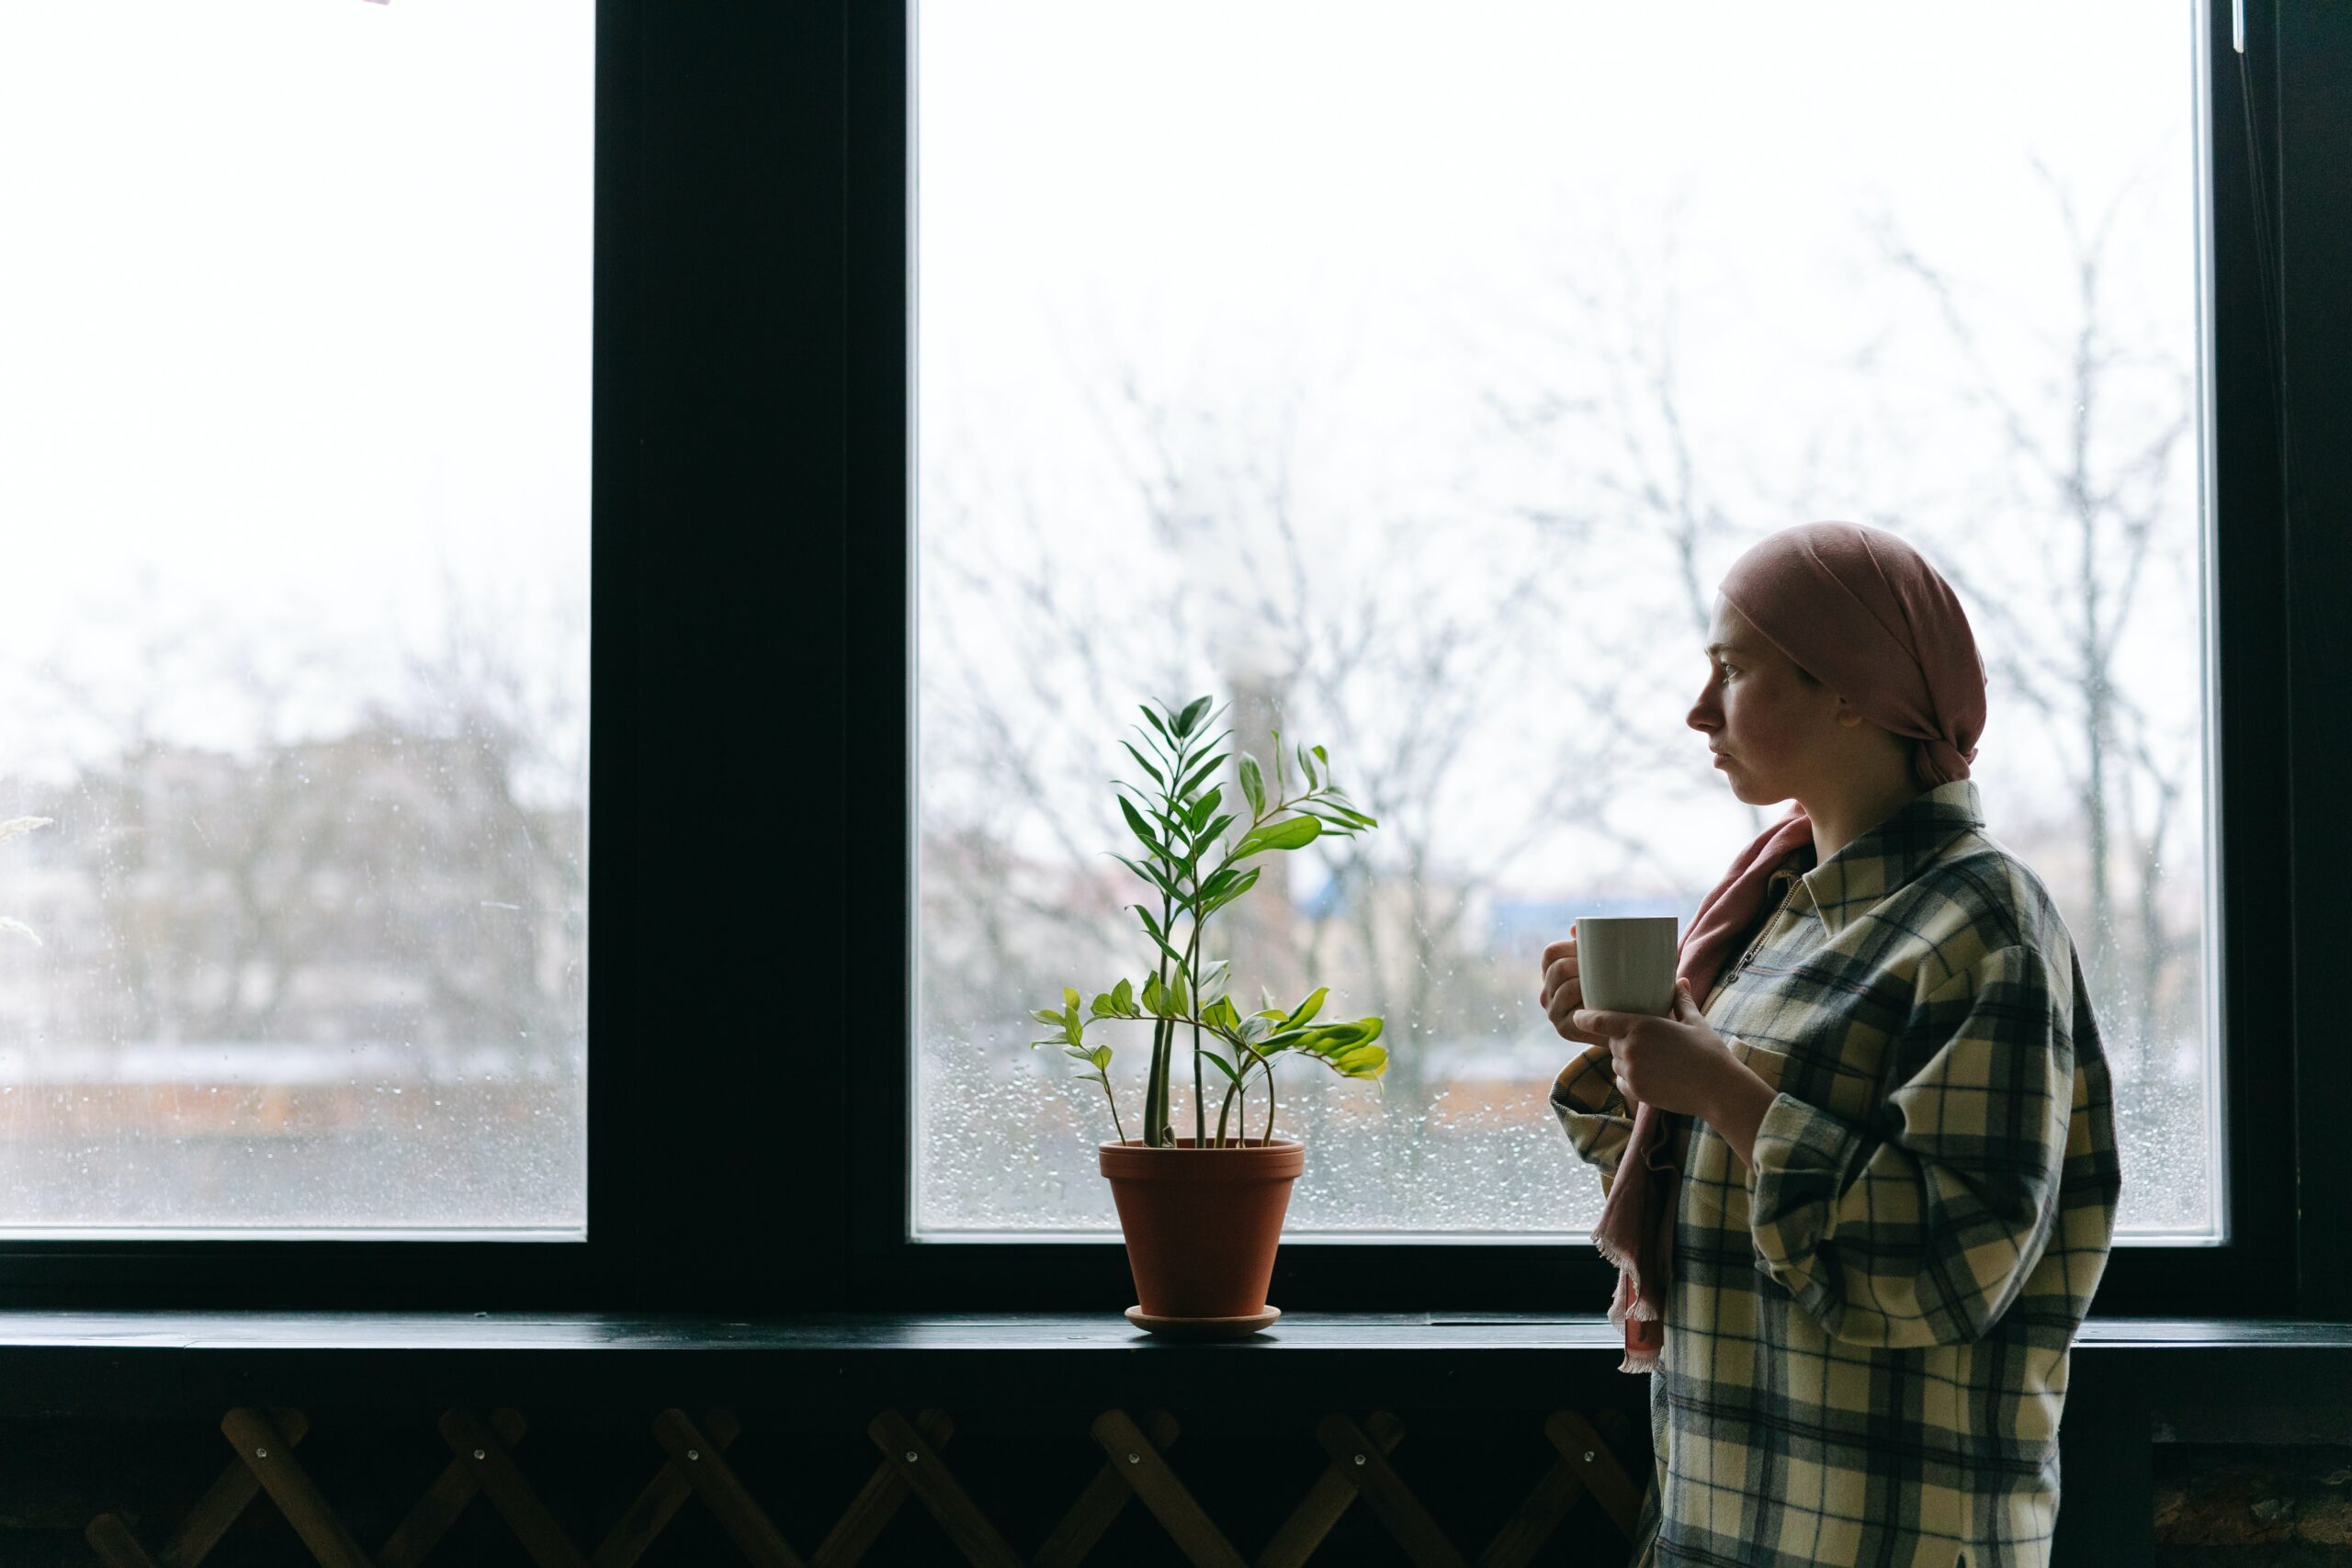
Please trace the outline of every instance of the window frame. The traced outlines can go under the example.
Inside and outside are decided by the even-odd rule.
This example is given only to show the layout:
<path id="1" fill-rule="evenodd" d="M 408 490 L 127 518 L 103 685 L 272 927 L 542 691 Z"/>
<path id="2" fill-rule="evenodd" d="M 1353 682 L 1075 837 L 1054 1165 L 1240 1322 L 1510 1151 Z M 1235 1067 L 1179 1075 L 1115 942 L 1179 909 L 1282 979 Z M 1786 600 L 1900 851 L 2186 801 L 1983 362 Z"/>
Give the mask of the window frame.
<path id="1" fill-rule="evenodd" d="M 789 1304 L 811 1281 L 804 1247 L 744 1252 L 742 1235 L 777 1224 L 779 1185 L 838 1209 L 840 1144 L 828 1134 L 777 1148 L 772 1108 L 814 1102 L 820 1127 L 838 1126 L 839 1065 L 794 1054 L 840 1032 L 835 1020 L 784 1016 L 809 974 L 840 967 L 839 931 L 795 945 L 802 975 L 780 974 L 771 897 L 744 889 L 788 872 L 826 886 L 842 875 L 838 844 L 799 845 L 767 820 L 800 821 L 831 808 L 834 781 L 820 765 L 778 778 L 764 749 L 708 744 L 744 724 L 744 669 L 810 671 L 792 724 L 820 735 L 839 732 L 839 558 L 768 523 L 808 497 L 818 536 L 839 538 L 842 265 L 839 141 L 844 11 L 829 7 L 664 7 L 639 0 L 597 0 L 594 82 L 589 927 L 588 1227 L 586 1240 L 118 1239 L 0 1241 L 0 1307 L 34 1309 L 656 1310 Z M 779 626 L 778 584 L 802 606 Z M 819 1256 L 840 1251 L 820 1224 Z"/>
<path id="2" fill-rule="evenodd" d="M 2196 141 L 2206 164 L 2205 225 L 2213 295 L 2199 306 L 2215 442 L 2199 457 L 2210 513 L 2216 667 L 2213 682 L 2219 888 L 2216 907 L 2228 1243 L 2211 1247 L 2118 1245 L 2097 1297 L 2102 1314 L 2272 1315 L 2318 1304 L 2296 1286 L 2318 1237 L 2296 1229 L 2297 1144 L 2276 1134 L 2295 1118 L 2297 1078 L 2343 1106 L 2346 1068 L 2295 1052 L 2295 1017 L 2314 1018 L 2312 969 L 2292 961 L 2308 943 L 2283 897 L 2312 815 L 2292 809 L 2326 775 L 2322 750 L 2287 743 L 2310 694 L 2291 684 L 2290 630 L 2278 612 L 2308 540 L 2286 529 L 2278 487 L 2278 422 L 2264 335 L 2264 290 L 2254 223 L 2257 185 L 2249 152 L 2229 6 L 2198 3 L 2206 105 Z M 913 29 L 912 0 L 854 12 L 850 51 L 851 333 L 857 349 L 852 455 L 850 754 L 899 764 L 861 770 L 867 785 L 850 795 L 851 833 L 869 868 L 855 888 L 855 925 L 895 962 L 862 964 L 854 991 L 899 1025 L 895 1048 L 864 1056 L 852 1086 L 854 1181 L 847 1300 L 854 1305 L 905 1310 L 1034 1310 L 1132 1299 L 1123 1241 L 915 1241 L 908 1235 L 915 915 L 911 901 L 913 717 L 913 212 L 910 175 Z M 1474 1238 L 1428 1244 L 1368 1237 L 1360 1242 L 1285 1242 L 1272 1298 L 1288 1311 L 1600 1311 L 1614 1274 L 1591 1247 Z M 2278 22 L 2265 0 L 2251 0 L 2246 19 L 2257 117 L 2267 142 L 2278 127 Z M 2349 29 L 2303 42 L 2344 52 Z"/>
<path id="3" fill-rule="evenodd" d="M 1114 1310 L 1133 1298 L 1123 1243 L 915 1244 L 905 1235 L 911 987 L 911 196 L 907 162 L 912 0 L 707 8 L 597 0 L 590 907 L 589 1240 L 581 1243 L 293 1241 L 0 1243 L 0 1306 L 594 1311 Z M 2352 530 L 2287 526 L 2255 208 L 2288 240 L 2275 274 L 2297 431 L 2294 501 L 2305 516 L 2352 491 L 2352 443 L 2312 440 L 2313 416 L 2352 426 L 2325 367 L 2352 349 L 2338 277 L 2352 275 L 2352 235 L 2324 160 L 2351 132 L 2352 11 L 2245 0 L 2257 146 L 2249 157 L 2227 6 L 2199 0 L 2209 103 L 2214 513 L 2224 1110 L 2233 1243 L 2222 1248 L 2118 1247 L 2098 1298 L 2100 1313 L 2352 1318 L 2352 1255 L 2325 1220 L 2352 1190 L 2352 1070 L 2326 986 L 2352 921 L 2330 890 L 2352 885 L 2352 849 L 2332 820 L 2332 785 L 2352 761 L 2352 716 L 2326 680 L 2337 663 L 2331 585 L 2352 581 Z M 1477 1241 L 1406 1247 L 1375 1239 L 1283 1248 L 1275 1300 L 1289 1310 L 1597 1312 L 1612 1280 L 1589 1248 Z M 741 731 L 747 701 L 768 695 L 777 747 L 708 744 Z"/>

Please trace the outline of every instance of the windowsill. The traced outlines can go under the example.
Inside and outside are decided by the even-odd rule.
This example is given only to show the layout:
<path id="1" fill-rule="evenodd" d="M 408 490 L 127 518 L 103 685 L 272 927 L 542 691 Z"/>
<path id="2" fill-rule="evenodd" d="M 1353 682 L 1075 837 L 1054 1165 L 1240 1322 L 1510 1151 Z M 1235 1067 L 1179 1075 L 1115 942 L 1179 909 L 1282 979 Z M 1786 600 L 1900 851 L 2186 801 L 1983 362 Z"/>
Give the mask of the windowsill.
<path id="1" fill-rule="evenodd" d="M 0 1312 L 0 1417 L 210 1418 L 241 1404 L 394 1411 L 430 1407 L 655 1408 L 719 1404 L 737 1408 L 1134 1405 L 1637 1408 L 1648 1399 L 1648 1380 L 1619 1371 L 1623 1337 L 1600 1316 L 1495 1313 L 1296 1314 L 1249 1340 L 1199 1345 L 1165 1341 L 1131 1328 L 1115 1309 L 1078 1313 L 831 1314 L 752 1319 L 594 1314 L 219 1312 Z M 2151 1410 L 2287 1398 L 2301 1407 L 2352 1404 L 2352 1323 L 2118 1317 L 2086 1324 L 2073 1360 L 2068 1409 L 2102 1408 L 2134 1424 Z"/>
<path id="2" fill-rule="evenodd" d="M 1288 1314 L 1268 1332 L 1224 1344 L 1189 1345 L 1142 1333 L 1114 1310 L 1044 1313 L 832 1313 L 735 1319 L 701 1315 L 622 1315 L 594 1314 L 209 1311 L 44 1311 L 0 1309 L 0 1355 L 41 1348 L 339 1351 L 763 1349 L 852 1354 L 885 1350 L 1035 1352 L 1050 1349 L 1251 1350 L 1402 1350 L 1466 1347 L 1608 1350 L 1623 1339 L 1600 1314 L 1453 1312 Z M 2081 1349 L 2225 1347 L 2352 1349 L 2352 1324 L 2312 1320 L 2117 1317 L 2091 1319 L 2075 1339 Z"/>

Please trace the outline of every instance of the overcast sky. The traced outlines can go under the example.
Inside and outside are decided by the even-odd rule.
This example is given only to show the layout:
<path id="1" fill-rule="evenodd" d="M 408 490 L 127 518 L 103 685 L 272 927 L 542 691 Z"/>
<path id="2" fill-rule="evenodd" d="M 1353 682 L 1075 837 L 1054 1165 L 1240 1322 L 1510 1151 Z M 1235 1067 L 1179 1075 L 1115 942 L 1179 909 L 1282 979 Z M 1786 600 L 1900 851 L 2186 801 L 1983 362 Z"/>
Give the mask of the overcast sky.
<path id="1" fill-rule="evenodd" d="M 387 681 L 392 639 L 430 640 L 437 625 L 442 562 L 477 589 L 579 598 L 585 592 L 588 544 L 594 6 L 572 0 L 75 0 L 0 7 L 0 219 L 9 236 L 0 294 L 0 512 L 8 542 L 0 581 L 0 709 L 16 766 L 40 766 L 58 737 L 28 727 L 26 671 L 70 646 L 78 663 L 142 679 L 122 639 L 138 619 L 303 626 Z M 141 572 L 153 571 L 157 596 L 139 596 Z"/>
<path id="2" fill-rule="evenodd" d="M 1120 493 L 1076 396 L 1086 377 L 1122 362 L 1161 394 L 1245 417 L 1272 392 L 1304 384 L 1317 440 L 1308 525 L 1341 528 L 1420 496 L 1470 513 L 1573 490 L 1574 475 L 1497 437 L 1481 407 L 1504 353 L 1534 382 L 1577 368 L 1543 357 L 1562 276 L 1628 299 L 1628 318 L 1676 299 L 1689 417 L 1753 468 L 1756 495 L 1785 493 L 1811 445 L 1860 445 L 1855 403 L 1948 409 L 1917 299 L 1903 304 L 1859 237 L 1858 216 L 1883 208 L 2007 334 L 1993 350 L 2029 374 L 2037 326 L 2064 330 L 2065 235 L 2027 159 L 2037 153 L 2088 201 L 2140 178 L 2109 302 L 2155 346 L 2195 361 L 2192 6 L 2120 0 L 2053 6 L 1187 5 L 1179 8 L 997 0 L 927 6 L 919 16 L 920 461 L 928 468 L 972 453 L 1051 495 L 1071 549 L 1123 550 Z M 26 673 L 62 649 L 128 682 L 141 674 L 120 628 L 133 617 L 306 625 L 387 671 L 393 638 L 431 637 L 443 560 L 482 588 L 581 596 L 587 575 L 593 8 L 563 0 L 87 1 L 0 10 L 0 209 L 16 238 L 0 301 L 0 501 L 11 557 L 0 578 L 0 703 L 20 765 L 41 756 Z M 1821 513 L 1902 525 L 1905 505 L 1966 488 L 1984 455 L 1958 434 L 1827 471 Z M 2193 577 L 2139 626 L 2149 701 L 2194 704 Z M 1656 248 L 1675 211 L 1672 276 L 1619 277 L 1594 240 Z M 1898 321 L 1874 379 L 1828 368 Z M 2197 526 L 2194 467 L 2176 476 L 2181 539 Z M 1704 853 L 1746 818 L 1718 796 Z M 1491 564 L 1430 592 L 1491 593 Z M 187 726 L 235 722 L 209 704 Z"/>
<path id="3" fill-rule="evenodd" d="M 2093 221 L 2126 188 L 2101 299 L 2121 348 L 2197 367 L 2194 8 L 2137 0 L 2028 6 L 1193 5 L 1158 9 L 1056 0 L 925 6 L 919 60 L 920 433 L 926 479 L 952 471 L 998 506 L 1037 495 L 1064 571 L 1091 583 L 1152 558 L 1080 390 L 1122 366 L 1156 395 L 1246 424 L 1280 392 L 1304 390 L 1309 444 L 1299 516 L 1332 569 L 1314 591 L 1343 594 L 1370 521 L 1418 504 L 1450 519 L 1451 568 L 1421 578 L 1430 595 L 1492 595 L 1510 574 L 1569 563 L 1486 556 L 1485 524 L 1509 504 L 1576 499 L 1576 458 L 1498 437 L 1484 401 L 1499 386 L 1583 387 L 1589 355 L 1557 338 L 1563 278 L 1616 303 L 1629 324 L 1675 310 L 1684 407 L 1710 483 L 1755 536 L 1808 517 L 1776 511 L 1818 448 L 1814 515 L 1941 529 L 2012 558 L 2058 537 L 2058 497 L 1990 495 L 1992 426 L 1957 407 L 1963 364 L 1917 286 L 1889 275 L 1860 224 L 1883 210 L 1984 326 L 1989 366 L 2055 438 L 2073 411 L 2051 400 L 2077 310 L 2066 230 L 2038 156 Z M 2199 707 L 2195 443 L 2185 444 L 2165 494 L 2168 534 L 2126 645 L 2135 697 L 2186 723 Z M 1705 670 L 1690 626 L 1659 626 L 1673 684 L 1645 699 L 1657 739 L 1688 740 L 1701 793 L 1666 808 L 1701 887 L 1749 830 L 1681 719 Z M 1978 770 L 1996 820 L 2053 778 L 2048 757 L 1997 692 Z M 1493 697 L 1520 735 L 1559 725 L 1539 682 Z M 1021 617 L 985 613 L 999 661 L 1032 655 Z M 1529 863 L 1530 891 L 1574 875 L 1580 853 L 1569 843 Z M 2120 454 L 2153 428 L 2119 401 L 2098 438 Z M 1643 598 L 1596 580 L 1598 613 L 1650 614 Z M 926 581 L 927 613 L 951 614 L 949 584 Z M 1114 592 L 1093 606 L 1108 633 L 1127 610 Z M 1712 581 L 1747 539 L 1702 564 Z"/>

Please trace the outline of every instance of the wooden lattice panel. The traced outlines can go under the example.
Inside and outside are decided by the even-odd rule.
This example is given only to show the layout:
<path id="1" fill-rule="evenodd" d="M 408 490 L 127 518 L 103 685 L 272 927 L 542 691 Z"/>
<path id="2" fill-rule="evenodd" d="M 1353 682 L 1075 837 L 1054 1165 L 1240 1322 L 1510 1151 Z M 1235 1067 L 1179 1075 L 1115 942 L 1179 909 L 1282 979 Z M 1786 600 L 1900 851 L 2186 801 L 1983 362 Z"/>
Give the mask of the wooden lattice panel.
<path id="1" fill-rule="evenodd" d="M 447 1410 L 438 1423 L 450 1459 L 373 1556 L 362 1548 L 297 1457 L 311 1425 L 300 1411 L 237 1407 L 220 1423 L 234 1459 L 190 1508 L 170 1540 L 151 1554 L 119 1514 L 100 1514 L 85 1533 L 98 1559 L 111 1568 L 199 1568 L 246 1509 L 266 1497 L 322 1568 L 418 1568 L 478 1498 L 539 1568 L 631 1568 L 690 1502 L 707 1510 L 744 1562 L 764 1568 L 851 1568 L 864 1560 L 899 1511 L 912 1502 L 975 1568 L 1074 1568 L 1086 1562 L 1130 1500 L 1140 1504 L 1185 1558 L 1201 1568 L 1298 1568 L 1311 1560 L 1346 1512 L 1360 1503 L 1411 1562 L 1432 1568 L 1517 1568 L 1544 1548 L 1582 1496 L 1590 1495 L 1621 1535 L 1594 1563 L 1619 1562 L 1637 1523 L 1642 1493 L 1610 1440 L 1631 1426 L 1622 1414 L 1551 1413 L 1542 1428 L 1557 1458 L 1512 1514 L 1498 1522 L 1474 1558 L 1445 1533 L 1395 1458 L 1407 1432 L 1392 1413 L 1326 1414 L 1312 1427 L 1327 1461 L 1253 1561 L 1240 1553 L 1170 1461 L 1182 1430 L 1170 1413 L 1102 1410 L 1089 1429 L 1103 1458 L 1091 1475 L 1069 1477 L 1079 1490 L 1033 1555 L 1019 1552 L 944 1457 L 956 1429 L 944 1412 L 882 1410 L 866 1426 L 880 1460 L 824 1538 L 805 1557 L 786 1540 L 725 1456 L 742 1430 L 730 1412 L 664 1410 L 651 1422 L 648 1457 L 659 1466 L 599 1541 L 587 1550 L 567 1534 L 516 1457 L 529 1428 L 517 1411 Z"/>

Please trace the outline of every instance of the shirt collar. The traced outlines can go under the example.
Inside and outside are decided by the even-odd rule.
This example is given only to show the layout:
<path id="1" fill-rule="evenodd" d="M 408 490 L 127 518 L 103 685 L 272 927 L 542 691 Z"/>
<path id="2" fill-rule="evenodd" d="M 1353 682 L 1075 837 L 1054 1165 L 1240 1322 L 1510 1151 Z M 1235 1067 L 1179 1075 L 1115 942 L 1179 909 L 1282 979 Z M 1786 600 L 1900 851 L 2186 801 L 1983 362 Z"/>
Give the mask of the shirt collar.
<path id="1" fill-rule="evenodd" d="M 1981 799 L 1975 781 L 1962 777 L 1920 793 L 1880 824 L 1857 837 L 1826 861 L 1802 871 L 1799 879 L 1831 936 L 1911 880 L 1958 836 L 1984 825 Z M 1801 867 L 1814 853 L 1808 849 L 1796 863 Z"/>

